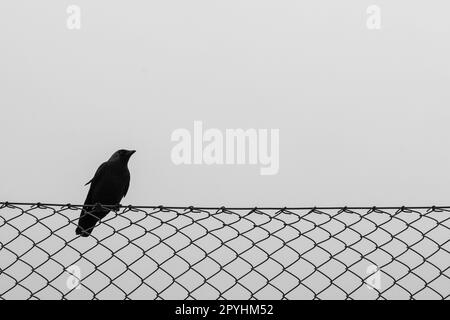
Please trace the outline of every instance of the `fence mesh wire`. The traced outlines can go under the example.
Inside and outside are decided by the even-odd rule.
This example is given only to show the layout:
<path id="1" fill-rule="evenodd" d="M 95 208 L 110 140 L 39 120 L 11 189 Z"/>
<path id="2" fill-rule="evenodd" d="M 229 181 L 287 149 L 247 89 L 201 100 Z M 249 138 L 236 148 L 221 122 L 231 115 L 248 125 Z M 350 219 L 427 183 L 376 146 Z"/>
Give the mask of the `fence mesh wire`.
<path id="1" fill-rule="evenodd" d="M 83 238 L 74 235 L 81 206 L 76 205 L 8 203 L 0 202 L 0 299 L 450 299 L 450 207 L 405 208 L 198 208 L 122 206 L 117 212 L 111 212 L 94 230 L 91 237 Z"/>

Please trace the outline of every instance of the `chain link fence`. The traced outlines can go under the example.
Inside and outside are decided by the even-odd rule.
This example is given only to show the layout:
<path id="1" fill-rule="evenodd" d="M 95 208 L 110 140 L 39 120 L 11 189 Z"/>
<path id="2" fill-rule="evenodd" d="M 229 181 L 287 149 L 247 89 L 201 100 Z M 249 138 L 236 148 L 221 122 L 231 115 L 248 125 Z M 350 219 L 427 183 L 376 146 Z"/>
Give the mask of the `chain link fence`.
<path id="1" fill-rule="evenodd" d="M 219 208 L 123 206 L 116 212 L 112 212 L 95 228 L 90 237 L 82 238 L 74 234 L 82 205 L 12 203 L 0 202 L 0 299 L 293 299 L 450 299 L 450 207 L 379 208 Z"/>

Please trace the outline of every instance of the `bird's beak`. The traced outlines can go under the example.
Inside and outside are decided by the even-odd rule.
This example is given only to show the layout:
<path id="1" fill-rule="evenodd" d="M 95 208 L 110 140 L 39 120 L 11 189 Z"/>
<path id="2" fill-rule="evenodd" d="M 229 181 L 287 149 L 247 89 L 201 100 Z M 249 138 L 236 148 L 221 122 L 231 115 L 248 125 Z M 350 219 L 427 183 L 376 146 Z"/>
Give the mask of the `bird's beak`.
<path id="1" fill-rule="evenodd" d="M 129 151 L 129 157 L 131 157 L 136 151 L 137 150 L 133 150 Z"/>

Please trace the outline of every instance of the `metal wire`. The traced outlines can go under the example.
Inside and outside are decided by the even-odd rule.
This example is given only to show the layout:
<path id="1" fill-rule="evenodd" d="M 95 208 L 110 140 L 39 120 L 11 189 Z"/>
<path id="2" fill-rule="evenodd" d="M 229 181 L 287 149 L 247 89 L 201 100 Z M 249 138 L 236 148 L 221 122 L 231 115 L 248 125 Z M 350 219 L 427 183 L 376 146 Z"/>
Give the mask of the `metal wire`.
<path id="1" fill-rule="evenodd" d="M 80 238 L 74 234 L 82 205 L 64 204 L 20 203 L 0 202 L 0 299 L 283 299 L 450 299 L 450 207 L 372 207 L 256 208 L 133 206 L 120 206 L 119 211 L 111 213 L 96 226 L 89 238 Z"/>

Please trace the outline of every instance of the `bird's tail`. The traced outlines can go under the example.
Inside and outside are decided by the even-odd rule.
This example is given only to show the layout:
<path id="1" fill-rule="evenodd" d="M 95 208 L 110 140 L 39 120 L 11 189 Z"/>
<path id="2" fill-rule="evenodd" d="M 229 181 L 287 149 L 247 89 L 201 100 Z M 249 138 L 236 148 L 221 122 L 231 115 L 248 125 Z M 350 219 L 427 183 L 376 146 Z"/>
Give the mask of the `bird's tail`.
<path id="1" fill-rule="evenodd" d="M 98 215 L 95 211 L 93 207 L 89 206 L 90 207 L 87 206 L 83 207 L 82 212 L 79 219 L 77 228 L 76 229 L 76 234 L 81 236 L 83 237 L 87 237 L 90 235 L 92 231 L 99 219 Z"/>

